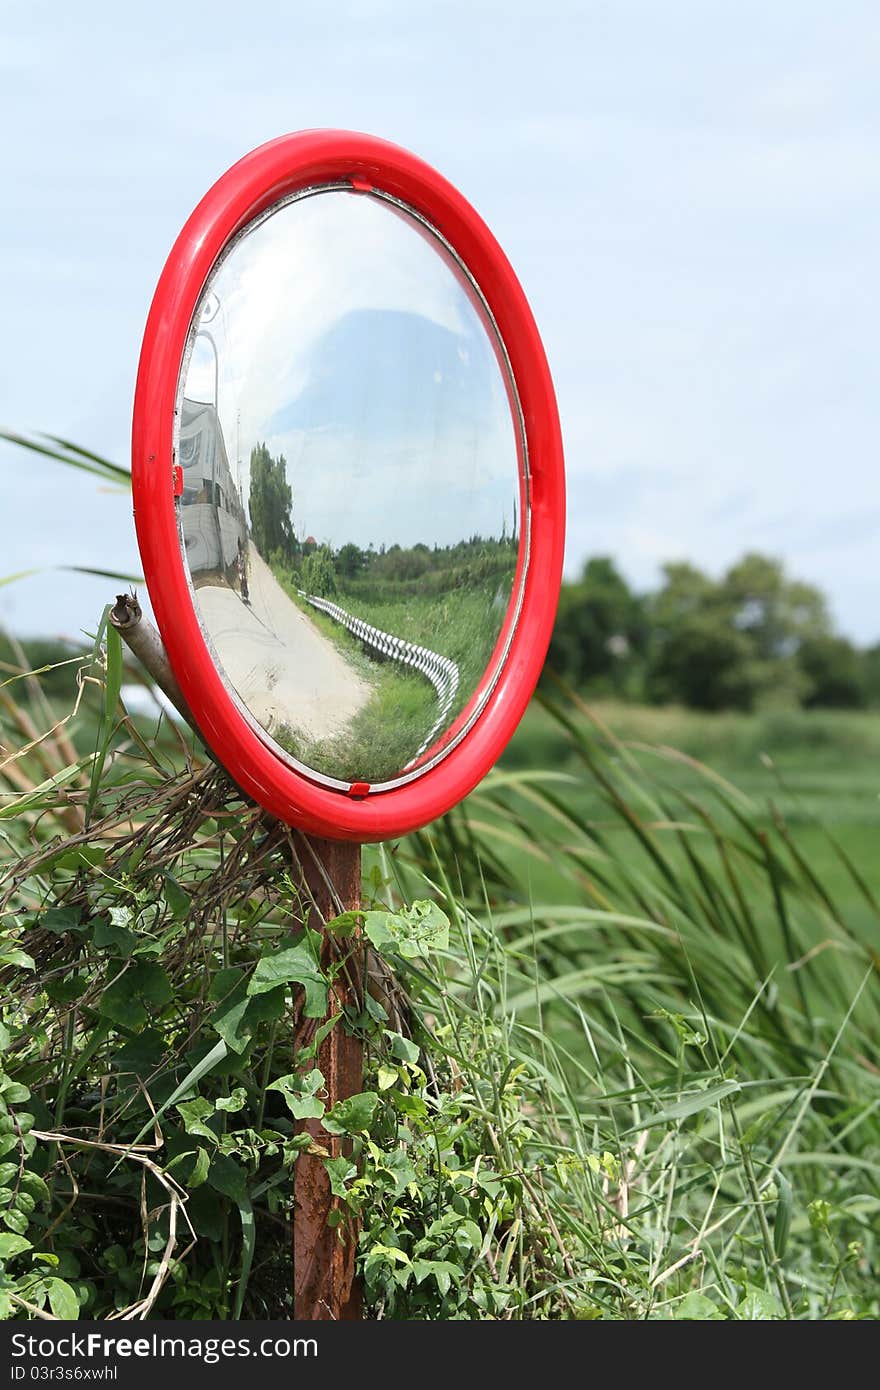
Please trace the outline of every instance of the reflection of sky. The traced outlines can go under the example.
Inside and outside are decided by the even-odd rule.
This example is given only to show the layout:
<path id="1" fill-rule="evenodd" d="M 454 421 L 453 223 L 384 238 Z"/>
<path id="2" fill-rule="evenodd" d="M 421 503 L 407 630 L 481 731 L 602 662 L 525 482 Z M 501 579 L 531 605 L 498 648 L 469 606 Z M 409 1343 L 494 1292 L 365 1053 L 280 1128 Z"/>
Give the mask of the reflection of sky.
<path id="1" fill-rule="evenodd" d="M 408 220 L 372 198 L 339 192 L 303 199 L 276 214 L 237 245 L 212 285 L 221 306 L 207 327 L 217 348 L 219 411 L 229 453 L 246 497 L 250 449 L 260 441 L 287 458 L 296 532 L 338 544 L 450 543 L 473 534 L 498 535 L 514 526 L 517 489 L 514 432 L 504 383 L 487 332 L 462 282 L 433 244 Z M 185 393 L 196 398 L 214 398 L 214 353 L 206 338 L 198 338 L 190 366 Z"/>

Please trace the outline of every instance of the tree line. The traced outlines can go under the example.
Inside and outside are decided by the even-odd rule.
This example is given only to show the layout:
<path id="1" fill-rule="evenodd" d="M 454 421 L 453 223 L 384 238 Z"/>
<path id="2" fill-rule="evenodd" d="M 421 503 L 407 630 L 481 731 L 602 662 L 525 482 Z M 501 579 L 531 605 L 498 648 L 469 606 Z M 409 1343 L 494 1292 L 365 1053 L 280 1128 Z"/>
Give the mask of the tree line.
<path id="1" fill-rule="evenodd" d="M 825 596 L 817 587 L 790 577 L 779 560 L 757 553 L 748 553 L 716 580 L 686 561 L 665 564 L 661 584 L 654 593 L 635 593 L 610 557 L 589 558 L 577 581 L 564 583 L 547 665 L 571 684 L 587 692 L 659 704 L 677 703 L 703 710 L 751 710 L 771 703 L 808 707 L 862 708 L 880 704 L 880 644 L 862 650 L 835 631 Z"/>
<path id="2" fill-rule="evenodd" d="M 516 563 L 517 540 L 512 537 L 493 538 L 475 535 L 444 547 L 416 542 L 406 547 L 398 544 L 362 547 L 349 541 L 334 548 L 311 537 L 296 537 L 291 519 L 293 498 L 284 456 L 273 457 L 263 442 L 250 451 L 249 529 L 254 546 L 274 570 L 285 575 L 308 593 L 330 598 L 337 594 L 356 594 L 365 599 L 380 600 L 387 592 L 399 597 L 441 595 L 460 588 L 509 585 Z"/>
<path id="3" fill-rule="evenodd" d="M 656 592 L 635 593 L 609 556 L 589 558 L 578 579 L 563 585 L 547 666 L 583 692 L 658 704 L 677 703 L 703 710 L 751 710 L 770 703 L 811 707 L 863 708 L 880 704 L 880 643 L 863 650 L 835 631 L 826 598 L 818 588 L 788 575 L 779 559 L 749 552 L 716 580 L 688 562 L 666 563 Z M 290 520 L 292 499 L 284 458 L 273 458 L 263 443 L 251 455 L 250 517 L 253 540 L 266 559 L 298 576 L 303 588 L 328 596 L 341 590 L 394 590 L 438 594 L 458 585 L 501 583 L 509 569 L 512 541 L 474 537 L 458 546 L 431 550 L 423 545 L 363 550 L 350 543 L 335 550 L 296 540 Z"/>

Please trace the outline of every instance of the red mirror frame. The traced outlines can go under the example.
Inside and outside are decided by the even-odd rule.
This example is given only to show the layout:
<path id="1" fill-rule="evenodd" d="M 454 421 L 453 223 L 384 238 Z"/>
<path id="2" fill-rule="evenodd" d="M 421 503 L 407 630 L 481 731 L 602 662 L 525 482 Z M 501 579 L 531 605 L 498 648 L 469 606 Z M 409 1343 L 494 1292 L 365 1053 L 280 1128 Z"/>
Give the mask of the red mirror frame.
<path id="1" fill-rule="evenodd" d="M 562 574 L 565 521 L 563 449 L 555 395 L 541 340 L 522 288 L 498 243 L 477 213 L 446 179 L 411 153 L 383 140 L 352 132 L 321 130 L 285 135 L 250 152 L 224 174 L 199 203 L 177 239 L 162 272 L 149 313 L 139 365 L 133 415 L 132 470 L 136 530 L 149 595 L 173 671 L 206 742 L 241 789 L 281 820 L 325 838 L 367 842 L 397 837 L 429 823 L 463 799 L 493 766 L 517 727 L 540 675 L 554 622 Z M 286 764 L 256 733 L 231 698 L 207 648 L 194 607 L 179 543 L 173 480 L 173 428 L 180 367 L 194 310 L 215 262 L 229 241 L 250 221 L 280 199 L 312 185 L 347 181 L 361 191 L 385 191 L 413 208 L 442 234 L 469 270 L 489 307 L 507 352 L 522 411 L 528 459 L 531 512 L 530 550 L 522 602 L 507 658 L 483 710 L 463 740 L 420 777 L 406 784 L 359 798 L 321 785 Z"/>

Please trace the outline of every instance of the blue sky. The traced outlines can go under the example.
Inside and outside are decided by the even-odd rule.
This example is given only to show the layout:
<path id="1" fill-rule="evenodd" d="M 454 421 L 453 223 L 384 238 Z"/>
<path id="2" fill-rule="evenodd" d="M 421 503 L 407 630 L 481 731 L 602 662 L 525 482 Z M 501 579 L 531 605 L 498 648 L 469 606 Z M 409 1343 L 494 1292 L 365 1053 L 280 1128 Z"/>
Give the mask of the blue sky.
<path id="1" fill-rule="evenodd" d="M 180 226 L 205 189 L 244 151 L 283 131 L 312 126 L 360 128 L 410 146 L 457 183 L 490 223 L 520 275 L 544 336 L 560 399 L 570 481 L 569 568 L 591 553 L 612 553 L 635 585 L 650 586 L 663 559 L 687 557 L 715 572 L 750 547 L 772 552 L 828 591 L 841 628 L 862 641 L 880 640 L 877 533 L 880 522 L 877 247 L 880 242 L 880 6 L 810 0 L 652 0 L 432 3 L 267 3 L 39 4 L 0 13 L 0 306 L 0 421 L 14 428 L 51 430 L 126 462 L 134 378 L 143 324 L 158 273 Z M 138 568 L 129 497 L 104 494 L 93 481 L 4 446 L 0 450 L 4 525 L 2 573 L 62 563 Z M 100 581 L 48 575 L 0 588 L 0 619 L 20 631 L 74 632 L 94 625 L 109 587 Z"/>

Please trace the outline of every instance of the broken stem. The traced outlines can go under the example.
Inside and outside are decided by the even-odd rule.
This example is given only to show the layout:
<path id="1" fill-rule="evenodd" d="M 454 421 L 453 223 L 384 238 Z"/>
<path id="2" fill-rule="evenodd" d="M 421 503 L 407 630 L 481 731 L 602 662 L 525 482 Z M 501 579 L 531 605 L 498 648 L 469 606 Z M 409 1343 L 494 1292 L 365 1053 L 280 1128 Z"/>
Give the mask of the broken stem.
<path id="1" fill-rule="evenodd" d="M 198 734 L 197 725 L 173 673 L 159 633 L 143 615 L 138 599 L 134 593 L 117 595 L 116 604 L 109 610 L 109 621 L 126 643 L 133 654 L 186 722 Z"/>

